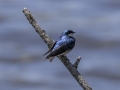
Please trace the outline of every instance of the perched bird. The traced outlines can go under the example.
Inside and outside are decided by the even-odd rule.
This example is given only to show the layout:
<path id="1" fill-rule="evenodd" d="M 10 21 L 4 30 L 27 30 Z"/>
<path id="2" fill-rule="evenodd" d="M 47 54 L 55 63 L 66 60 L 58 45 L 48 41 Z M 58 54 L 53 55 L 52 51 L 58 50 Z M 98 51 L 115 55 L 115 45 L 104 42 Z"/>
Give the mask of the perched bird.
<path id="1" fill-rule="evenodd" d="M 73 48 L 75 45 L 75 41 L 76 41 L 74 37 L 73 36 L 73 35 L 75 32 L 71 30 L 65 30 L 54 44 L 48 51 L 48 53 L 47 51 L 44 55 L 48 54 L 49 52 L 49 55 L 44 59 L 49 59 L 51 63 L 52 61 L 53 60 L 55 56 L 60 55 L 65 55 L 69 53 Z"/>

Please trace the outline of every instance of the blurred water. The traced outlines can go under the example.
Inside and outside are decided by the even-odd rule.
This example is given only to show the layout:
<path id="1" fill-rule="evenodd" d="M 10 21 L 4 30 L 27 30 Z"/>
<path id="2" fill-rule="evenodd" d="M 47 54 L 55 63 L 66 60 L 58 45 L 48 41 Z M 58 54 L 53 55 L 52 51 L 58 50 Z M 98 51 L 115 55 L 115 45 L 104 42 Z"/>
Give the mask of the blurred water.
<path id="1" fill-rule="evenodd" d="M 0 60 L 0 90 L 57 90 L 67 90 L 65 89 L 74 90 L 82 90 L 82 89 L 59 60 L 57 58 L 51 63 L 48 61 L 41 61 L 45 58 L 42 55 L 48 50 L 47 46 L 42 40 L 39 36 L 34 30 L 32 26 L 30 25 L 22 12 L 23 7 L 27 7 L 31 12 L 44 30 L 51 36 L 55 41 L 61 33 L 66 29 L 71 29 L 77 32 L 75 35 L 76 41 L 77 39 L 76 45 L 72 52 L 67 55 L 70 59 L 73 64 L 79 55 L 83 58 L 82 59 L 78 69 L 85 79 L 91 86 L 95 90 L 120 90 L 120 71 L 119 73 L 120 65 L 120 32 L 120 1 L 116 0 L 115 1 L 109 0 L 76 0 L 72 1 L 68 0 L 36 0 L 32 1 L 26 0 L 0 0 Z"/>

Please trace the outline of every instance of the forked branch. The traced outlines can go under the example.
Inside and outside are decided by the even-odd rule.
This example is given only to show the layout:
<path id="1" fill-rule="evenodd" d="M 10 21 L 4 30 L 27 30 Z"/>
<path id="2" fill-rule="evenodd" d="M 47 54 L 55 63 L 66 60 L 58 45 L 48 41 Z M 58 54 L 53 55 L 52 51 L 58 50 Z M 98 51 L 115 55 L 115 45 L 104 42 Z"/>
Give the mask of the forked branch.
<path id="1" fill-rule="evenodd" d="M 72 75 L 74 77 L 84 90 L 92 90 L 92 89 L 87 83 L 82 76 L 78 71 L 77 69 L 80 59 L 79 57 L 76 62 L 74 62 L 76 63 L 72 65 L 69 59 L 65 56 L 58 56 L 58 57 L 65 66 L 69 71 Z M 30 12 L 30 11 L 27 10 L 27 8 L 24 8 L 23 11 L 24 15 L 25 15 L 29 22 L 34 28 L 35 30 L 40 36 L 43 40 L 48 46 L 50 48 L 53 44 L 54 42 L 46 33 L 44 29 L 43 31 L 36 21 L 33 16 Z"/>
<path id="2" fill-rule="evenodd" d="M 79 56 L 76 61 L 73 65 L 77 70 L 79 63 L 81 59 L 81 57 Z"/>

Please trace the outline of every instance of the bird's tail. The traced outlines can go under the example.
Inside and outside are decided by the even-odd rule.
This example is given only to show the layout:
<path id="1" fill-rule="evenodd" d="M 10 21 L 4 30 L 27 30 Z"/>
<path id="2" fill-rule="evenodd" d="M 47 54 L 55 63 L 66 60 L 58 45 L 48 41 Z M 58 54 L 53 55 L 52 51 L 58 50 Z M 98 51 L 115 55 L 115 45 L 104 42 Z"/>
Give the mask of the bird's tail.
<path id="1" fill-rule="evenodd" d="M 53 60 L 55 56 L 49 57 L 48 56 L 44 59 L 43 60 L 49 59 L 51 63 L 52 61 Z"/>
<path id="2" fill-rule="evenodd" d="M 50 62 L 52 62 L 52 60 L 53 60 L 55 56 L 51 56 L 53 57 L 49 57 Z"/>

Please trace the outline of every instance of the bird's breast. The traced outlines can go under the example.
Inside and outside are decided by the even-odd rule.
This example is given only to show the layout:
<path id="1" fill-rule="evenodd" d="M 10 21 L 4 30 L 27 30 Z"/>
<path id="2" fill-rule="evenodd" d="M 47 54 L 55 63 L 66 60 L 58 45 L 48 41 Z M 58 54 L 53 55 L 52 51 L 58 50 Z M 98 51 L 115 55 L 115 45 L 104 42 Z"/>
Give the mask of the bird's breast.
<path id="1" fill-rule="evenodd" d="M 66 55 L 67 54 L 72 50 L 70 49 L 61 54 L 59 55 Z"/>

